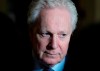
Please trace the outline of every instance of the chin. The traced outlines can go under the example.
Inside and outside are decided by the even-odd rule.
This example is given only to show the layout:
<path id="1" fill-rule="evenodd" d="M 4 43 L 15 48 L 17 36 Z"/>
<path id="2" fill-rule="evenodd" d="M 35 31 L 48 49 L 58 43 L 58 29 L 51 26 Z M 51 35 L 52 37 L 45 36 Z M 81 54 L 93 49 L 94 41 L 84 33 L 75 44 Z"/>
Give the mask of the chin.
<path id="1" fill-rule="evenodd" d="M 43 62 L 44 62 L 49 65 L 52 66 L 53 66 L 60 62 L 60 59 L 56 58 L 43 58 Z"/>

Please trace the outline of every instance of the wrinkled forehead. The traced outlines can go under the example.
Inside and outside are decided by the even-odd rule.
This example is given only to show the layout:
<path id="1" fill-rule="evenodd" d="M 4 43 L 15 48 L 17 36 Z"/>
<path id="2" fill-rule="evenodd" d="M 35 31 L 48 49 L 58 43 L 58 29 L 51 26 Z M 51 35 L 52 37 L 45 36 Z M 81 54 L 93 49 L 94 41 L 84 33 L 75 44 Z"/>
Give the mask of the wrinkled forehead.
<path id="1" fill-rule="evenodd" d="M 44 27 L 54 27 L 52 28 L 56 27 L 54 28 L 58 27 L 60 29 L 61 28 L 65 28 L 63 27 L 67 28 L 71 27 L 71 19 L 70 12 L 68 10 L 61 8 L 57 8 L 53 9 L 43 9 L 40 14 L 40 23 L 38 23 L 42 26 L 40 27 L 44 26 L 42 27 L 46 26 Z"/>

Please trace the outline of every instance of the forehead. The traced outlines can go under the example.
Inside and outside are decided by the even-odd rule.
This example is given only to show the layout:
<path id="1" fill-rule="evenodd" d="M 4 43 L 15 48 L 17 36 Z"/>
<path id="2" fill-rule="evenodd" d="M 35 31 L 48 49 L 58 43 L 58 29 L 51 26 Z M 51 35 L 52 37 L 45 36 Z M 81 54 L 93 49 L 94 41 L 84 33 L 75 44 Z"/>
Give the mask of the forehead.
<path id="1" fill-rule="evenodd" d="M 52 9 L 43 9 L 40 14 L 40 22 L 41 20 L 40 24 L 39 22 L 41 29 L 49 29 L 54 31 L 55 29 L 55 28 L 62 31 L 63 30 L 69 30 L 71 27 L 71 21 L 70 12 L 67 10 L 63 8 L 56 8 Z"/>
<path id="2" fill-rule="evenodd" d="M 45 16 L 52 17 L 56 16 L 59 17 L 66 17 L 66 21 L 69 17 L 70 19 L 70 13 L 68 9 L 62 8 L 45 8 L 47 9 L 42 9 L 40 13 L 40 17 L 47 17 Z"/>

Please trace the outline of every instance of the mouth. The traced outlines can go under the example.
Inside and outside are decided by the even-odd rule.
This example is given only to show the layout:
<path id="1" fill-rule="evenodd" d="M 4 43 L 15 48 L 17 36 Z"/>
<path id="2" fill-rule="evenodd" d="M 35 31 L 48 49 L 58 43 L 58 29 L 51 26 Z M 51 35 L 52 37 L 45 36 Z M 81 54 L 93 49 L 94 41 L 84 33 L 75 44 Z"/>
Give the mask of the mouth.
<path id="1" fill-rule="evenodd" d="M 57 53 L 52 53 L 45 51 L 44 53 L 51 55 L 57 55 Z"/>
<path id="2" fill-rule="evenodd" d="M 47 58 L 53 58 L 51 59 L 60 58 L 58 57 L 62 58 L 62 56 L 60 52 L 56 52 L 52 51 L 53 52 L 49 51 L 45 51 L 44 54 Z"/>
<path id="3" fill-rule="evenodd" d="M 50 58 L 54 58 L 53 59 L 59 56 L 58 55 L 58 54 L 51 53 L 47 52 L 44 52 L 46 56 L 46 57 Z"/>

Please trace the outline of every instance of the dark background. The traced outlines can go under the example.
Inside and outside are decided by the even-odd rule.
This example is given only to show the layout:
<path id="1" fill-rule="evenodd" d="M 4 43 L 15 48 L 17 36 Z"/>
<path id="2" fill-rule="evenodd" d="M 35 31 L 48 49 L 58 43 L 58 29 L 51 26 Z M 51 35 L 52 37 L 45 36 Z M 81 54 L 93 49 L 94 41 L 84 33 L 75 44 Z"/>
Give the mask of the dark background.
<path id="1" fill-rule="evenodd" d="M 29 68 L 31 71 L 31 45 L 29 39 L 28 31 L 27 18 L 27 14 L 29 3 L 32 1 L 30 0 L 0 0 L 0 22 L 1 26 L 0 27 L 2 28 L 1 31 L 1 43 L 2 41 L 0 48 L 1 46 L 1 65 L 4 66 L 3 70 L 7 69 L 15 71 L 16 70 L 20 70 L 25 71 L 23 70 L 29 71 Z M 85 69 L 91 70 L 95 70 L 99 68 L 98 66 L 99 62 L 99 54 L 100 54 L 99 50 L 100 44 L 99 46 L 100 34 L 99 36 L 100 30 L 100 0 L 73 0 L 77 8 L 78 14 L 79 14 L 78 16 L 79 18 L 77 23 L 77 27 L 73 34 L 70 42 L 70 46 L 69 51 L 68 53 L 72 62 L 73 66 L 78 66 L 75 68 L 79 68 L 81 70 L 87 70 Z"/>

